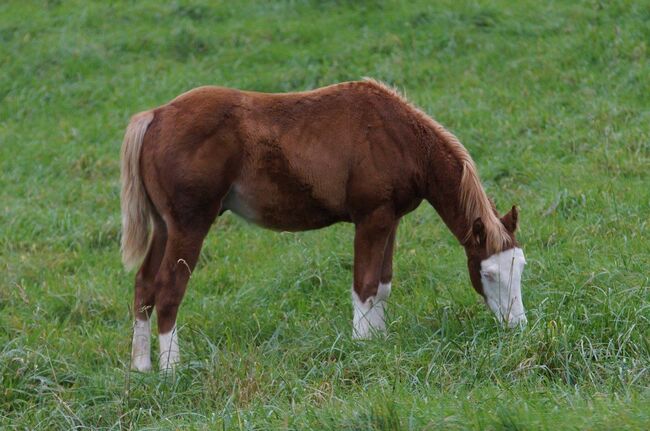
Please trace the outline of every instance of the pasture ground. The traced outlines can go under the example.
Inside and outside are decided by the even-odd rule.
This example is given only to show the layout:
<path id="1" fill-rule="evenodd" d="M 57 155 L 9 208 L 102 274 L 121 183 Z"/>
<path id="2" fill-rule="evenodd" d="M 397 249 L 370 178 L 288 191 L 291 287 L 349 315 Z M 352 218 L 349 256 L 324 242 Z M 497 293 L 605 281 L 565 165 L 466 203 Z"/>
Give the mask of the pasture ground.
<path id="1" fill-rule="evenodd" d="M 37 429 L 107 428 L 274 429 L 650 429 L 650 225 L 650 61 L 650 4 L 646 1 L 498 1 L 483 5 L 469 1 L 359 2 L 338 1 L 228 2 L 92 2 L 78 1 L 4 1 L 0 7 L 0 428 Z M 502 212 L 515 202 L 522 211 L 520 239 L 529 263 L 523 280 L 529 325 L 523 332 L 500 329 L 470 286 L 462 251 L 428 203 L 404 219 L 398 234 L 394 291 L 390 304 L 390 337 L 360 344 L 351 340 L 352 225 L 298 234 L 279 234 L 255 228 L 228 214 L 217 221 L 206 243 L 180 313 L 183 365 L 175 377 L 129 373 L 132 279 L 119 265 L 119 147 L 130 114 L 161 104 L 197 85 L 212 84 L 275 92 L 307 89 L 364 76 L 372 76 L 401 88 L 410 99 L 457 134 L 476 160 L 486 188 Z"/>

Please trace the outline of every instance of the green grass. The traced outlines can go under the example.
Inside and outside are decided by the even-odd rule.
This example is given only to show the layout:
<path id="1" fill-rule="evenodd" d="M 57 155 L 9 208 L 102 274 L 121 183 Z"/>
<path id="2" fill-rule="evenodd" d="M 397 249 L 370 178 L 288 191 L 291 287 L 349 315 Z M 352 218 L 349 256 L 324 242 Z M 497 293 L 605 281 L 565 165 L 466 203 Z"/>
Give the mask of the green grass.
<path id="1" fill-rule="evenodd" d="M 650 5 L 647 1 L 521 2 L 380 2 L 316 1 L 191 3 L 180 1 L 166 5 L 150 2 L 14 1 L 0 3 L 0 428 L 35 429 L 107 428 L 284 429 L 650 429 L 650 177 Z M 351 341 L 351 301 L 352 226 L 344 225 L 302 234 L 279 234 L 252 227 L 228 214 L 218 220 L 207 240 L 179 316 L 184 364 L 175 377 L 129 373 L 132 279 L 119 265 L 119 146 L 130 114 L 161 104 L 196 85 L 213 84 L 265 91 L 302 90 L 372 75 L 404 90 L 409 98 L 457 134 L 475 158 L 488 191 L 502 211 L 515 202 L 521 209 L 521 239 L 529 264 L 524 275 L 524 298 L 530 325 L 523 331 L 501 330 L 470 286 L 461 249 L 428 204 L 406 217 L 399 229 L 388 339 L 359 343 Z"/>

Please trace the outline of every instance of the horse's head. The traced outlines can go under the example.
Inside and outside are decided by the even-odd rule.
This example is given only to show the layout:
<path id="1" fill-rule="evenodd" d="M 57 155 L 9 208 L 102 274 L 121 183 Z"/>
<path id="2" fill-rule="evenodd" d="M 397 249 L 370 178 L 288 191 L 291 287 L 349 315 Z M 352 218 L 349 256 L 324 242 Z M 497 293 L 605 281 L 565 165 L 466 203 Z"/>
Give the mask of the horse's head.
<path id="1" fill-rule="evenodd" d="M 486 236 L 486 229 L 480 217 L 475 220 L 472 227 L 472 241 L 466 247 L 469 273 L 474 289 L 483 296 L 487 305 L 495 314 L 498 320 L 512 327 L 520 325 L 525 325 L 527 321 L 521 295 L 521 278 L 525 263 L 526 263 L 522 249 L 518 247 L 515 236 L 518 222 L 518 210 L 513 206 L 510 212 L 503 216 L 500 220 L 510 238 L 508 242 L 511 246 L 497 253 L 490 253 Z"/>

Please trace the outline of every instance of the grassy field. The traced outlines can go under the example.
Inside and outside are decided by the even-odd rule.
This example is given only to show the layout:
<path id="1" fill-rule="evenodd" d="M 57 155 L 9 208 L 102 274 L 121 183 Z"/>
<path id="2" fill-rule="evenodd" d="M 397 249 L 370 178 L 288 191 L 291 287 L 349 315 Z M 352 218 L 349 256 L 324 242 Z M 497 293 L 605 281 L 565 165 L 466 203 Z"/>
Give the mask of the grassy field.
<path id="1" fill-rule="evenodd" d="M 650 54 L 650 5 L 648 1 L 519 2 L 429 1 L 399 2 L 305 1 L 263 2 L 149 2 L 11 1 L 0 3 L 0 428 L 33 429 L 109 428 L 270 429 L 650 429 Z M 364 76 L 376 77 L 403 90 L 410 99 L 457 134 L 475 158 L 487 190 L 502 211 L 515 202 L 521 208 L 521 240 L 529 262 L 523 283 L 529 324 L 525 330 L 501 330 L 469 284 L 463 251 L 427 203 L 405 218 L 399 229 L 388 339 L 361 343 L 351 341 L 351 297 L 352 225 L 298 234 L 277 234 L 254 227 L 228 214 L 214 223 L 178 318 L 184 363 L 175 376 L 129 373 L 133 274 L 126 274 L 119 261 L 119 147 L 130 114 L 161 104 L 196 85 L 212 84 L 275 92 L 307 89 Z"/>

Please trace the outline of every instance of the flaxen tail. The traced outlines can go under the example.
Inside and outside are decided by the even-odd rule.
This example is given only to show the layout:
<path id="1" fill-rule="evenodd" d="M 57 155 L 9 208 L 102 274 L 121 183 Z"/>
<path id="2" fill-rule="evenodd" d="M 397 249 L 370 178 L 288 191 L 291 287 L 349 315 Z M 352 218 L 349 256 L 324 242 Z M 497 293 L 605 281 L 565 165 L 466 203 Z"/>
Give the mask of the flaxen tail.
<path id="1" fill-rule="evenodd" d="M 132 269 L 142 261 L 149 247 L 151 216 L 153 210 L 140 175 L 140 157 L 143 140 L 148 127 L 154 117 L 152 110 L 135 115 L 127 127 L 121 151 L 121 202 L 122 224 L 122 237 L 121 242 L 122 260 L 127 270 Z"/>

